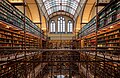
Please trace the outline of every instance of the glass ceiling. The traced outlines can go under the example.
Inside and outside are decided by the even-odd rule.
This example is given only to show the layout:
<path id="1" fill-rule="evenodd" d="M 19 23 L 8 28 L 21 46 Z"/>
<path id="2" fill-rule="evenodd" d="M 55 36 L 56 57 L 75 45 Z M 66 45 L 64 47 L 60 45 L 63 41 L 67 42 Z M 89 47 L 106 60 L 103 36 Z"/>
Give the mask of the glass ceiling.
<path id="1" fill-rule="evenodd" d="M 60 11 L 64 11 L 69 13 L 73 15 L 74 15 L 80 0 L 43 0 L 43 2 L 47 11 L 48 15 L 52 14 L 53 12 Z"/>

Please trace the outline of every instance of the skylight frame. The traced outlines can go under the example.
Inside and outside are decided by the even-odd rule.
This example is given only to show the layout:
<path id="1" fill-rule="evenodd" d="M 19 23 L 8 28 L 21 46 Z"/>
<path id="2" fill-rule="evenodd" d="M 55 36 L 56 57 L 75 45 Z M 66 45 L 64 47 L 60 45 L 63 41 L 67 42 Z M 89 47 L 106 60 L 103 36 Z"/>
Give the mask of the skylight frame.
<path id="1" fill-rule="evenodd" d="M 64 11 L 69 13 L 73 15 L 75 14 L 76 10 L 79 5 L 80 0 L 43 0 L 44 5 L 48 14 L 49 15 L 55 12 L 60 11 Z"/>

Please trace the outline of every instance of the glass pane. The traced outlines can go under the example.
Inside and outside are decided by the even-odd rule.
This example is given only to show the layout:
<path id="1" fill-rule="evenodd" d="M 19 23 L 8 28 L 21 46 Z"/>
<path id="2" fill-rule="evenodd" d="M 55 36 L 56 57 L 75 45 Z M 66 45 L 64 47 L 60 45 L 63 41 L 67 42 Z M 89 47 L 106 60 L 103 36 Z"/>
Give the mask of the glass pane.
<path id="1" fill-rule="evenodd" d="M 52 22 L 50 25 L 50 32 L 52 32 Z"/>
<path id="2" fill-rule="evenodd" d="M 51 21 L 50 28 L 50 32 L 55 32 L 55 21 Z"/>
<path id="3" fill-rule="evenodd" d="M 55 24 L 54 22 L 53 28 L 53 32 L 55 32 Z"/>
<path id="4" fill-rule="evenodd" d="M 63 17 L 58 18 L 59 22 L 58 20 L 58 32 L 65 32 L 65 22 Z"/>
<path id="5" fill-rule="evenodd" d="M 61 23 L 61 28 L 60 32 L 64 31 L 63 30 L 63 25 Z"/>
<path id="6" fill-rule="evenodd" d="M 73 32 L 73 28 L 72 23 L 71 21 L 68 21 L 68 27 L 67 31 L 69 32 Z"/>
<path id="7" fill-rule="evenodd" d="M 58 21 L 58 32 L 60 32 L 60 21 Z"/>
<path id="8" fill-rule="evenodd" d="M 77 9 L 78 5 L 79 4 L 80 0 L 43 0 L 46 9 L 49 15 L 50 14 L 59 10 L 63 10 L 66 11 L 74 15 L 76 9 Z M 51 9 L 53 11 L 49 12 L 48 10 Z M 54 9 L 52 9 L 53 7 Z M 72 12 L 74 10 L 74 12 Z M 84 0 L 85 1 L 85 0 Z M 83 2 L 83 1 L 82 2 Z M 83 3 L 82 3 L 83 4 Z M 71 10 L 72 9 L 72 10 Z"/>
<path id="9" fill-rule="evenodd" d="M 68 21 L 68 26 L 67 30 L 69 33 L 69 27 L 70 29 L 69 24 L 69 23 Z"/>

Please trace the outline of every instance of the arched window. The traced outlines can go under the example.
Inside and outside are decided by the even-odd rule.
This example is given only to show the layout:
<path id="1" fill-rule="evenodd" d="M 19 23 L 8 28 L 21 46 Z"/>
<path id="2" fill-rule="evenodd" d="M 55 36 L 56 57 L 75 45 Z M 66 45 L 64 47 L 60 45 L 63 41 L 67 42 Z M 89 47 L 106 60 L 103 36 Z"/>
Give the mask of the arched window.
<path id="1" fill-rule="evenodd" d="M 67 32 L 73 32 L 73 28 L 72 21 L 68 21 L 68 25 Z"/>
<path id="2" fill-rule="evenodd" d="M 58 20 L 58 32 L 65 32 L 65 19 L 63 17 L 59 17 Z"/>
<path id="3" fill-rule="evenodd" d="M 50 32 L 55 32 L 55 21 L 51 21 L 50 26 Z"/>

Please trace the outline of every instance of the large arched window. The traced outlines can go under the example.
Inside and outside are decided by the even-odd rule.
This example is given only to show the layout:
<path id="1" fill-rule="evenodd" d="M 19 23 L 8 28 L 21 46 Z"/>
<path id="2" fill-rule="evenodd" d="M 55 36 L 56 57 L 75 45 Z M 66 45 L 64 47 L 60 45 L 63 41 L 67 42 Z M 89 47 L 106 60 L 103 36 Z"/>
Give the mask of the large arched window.
<path id="1" fill-rule="evenodd" d="M 52 20 L 50 24 L 50 32 L 55 32 L 55 21 Z"/>
<path id="2" fill-rule="evenodd" d="M 65 32 L 65 19 L 63 17 L 59 17 L 58 20 L 58 32 Z"/>
<path id="3" fill-rule="evenodd" d="M 67 32 L 73 32 L 73 28 L 72 21 L 68 21 L 68 25 Z"/>

